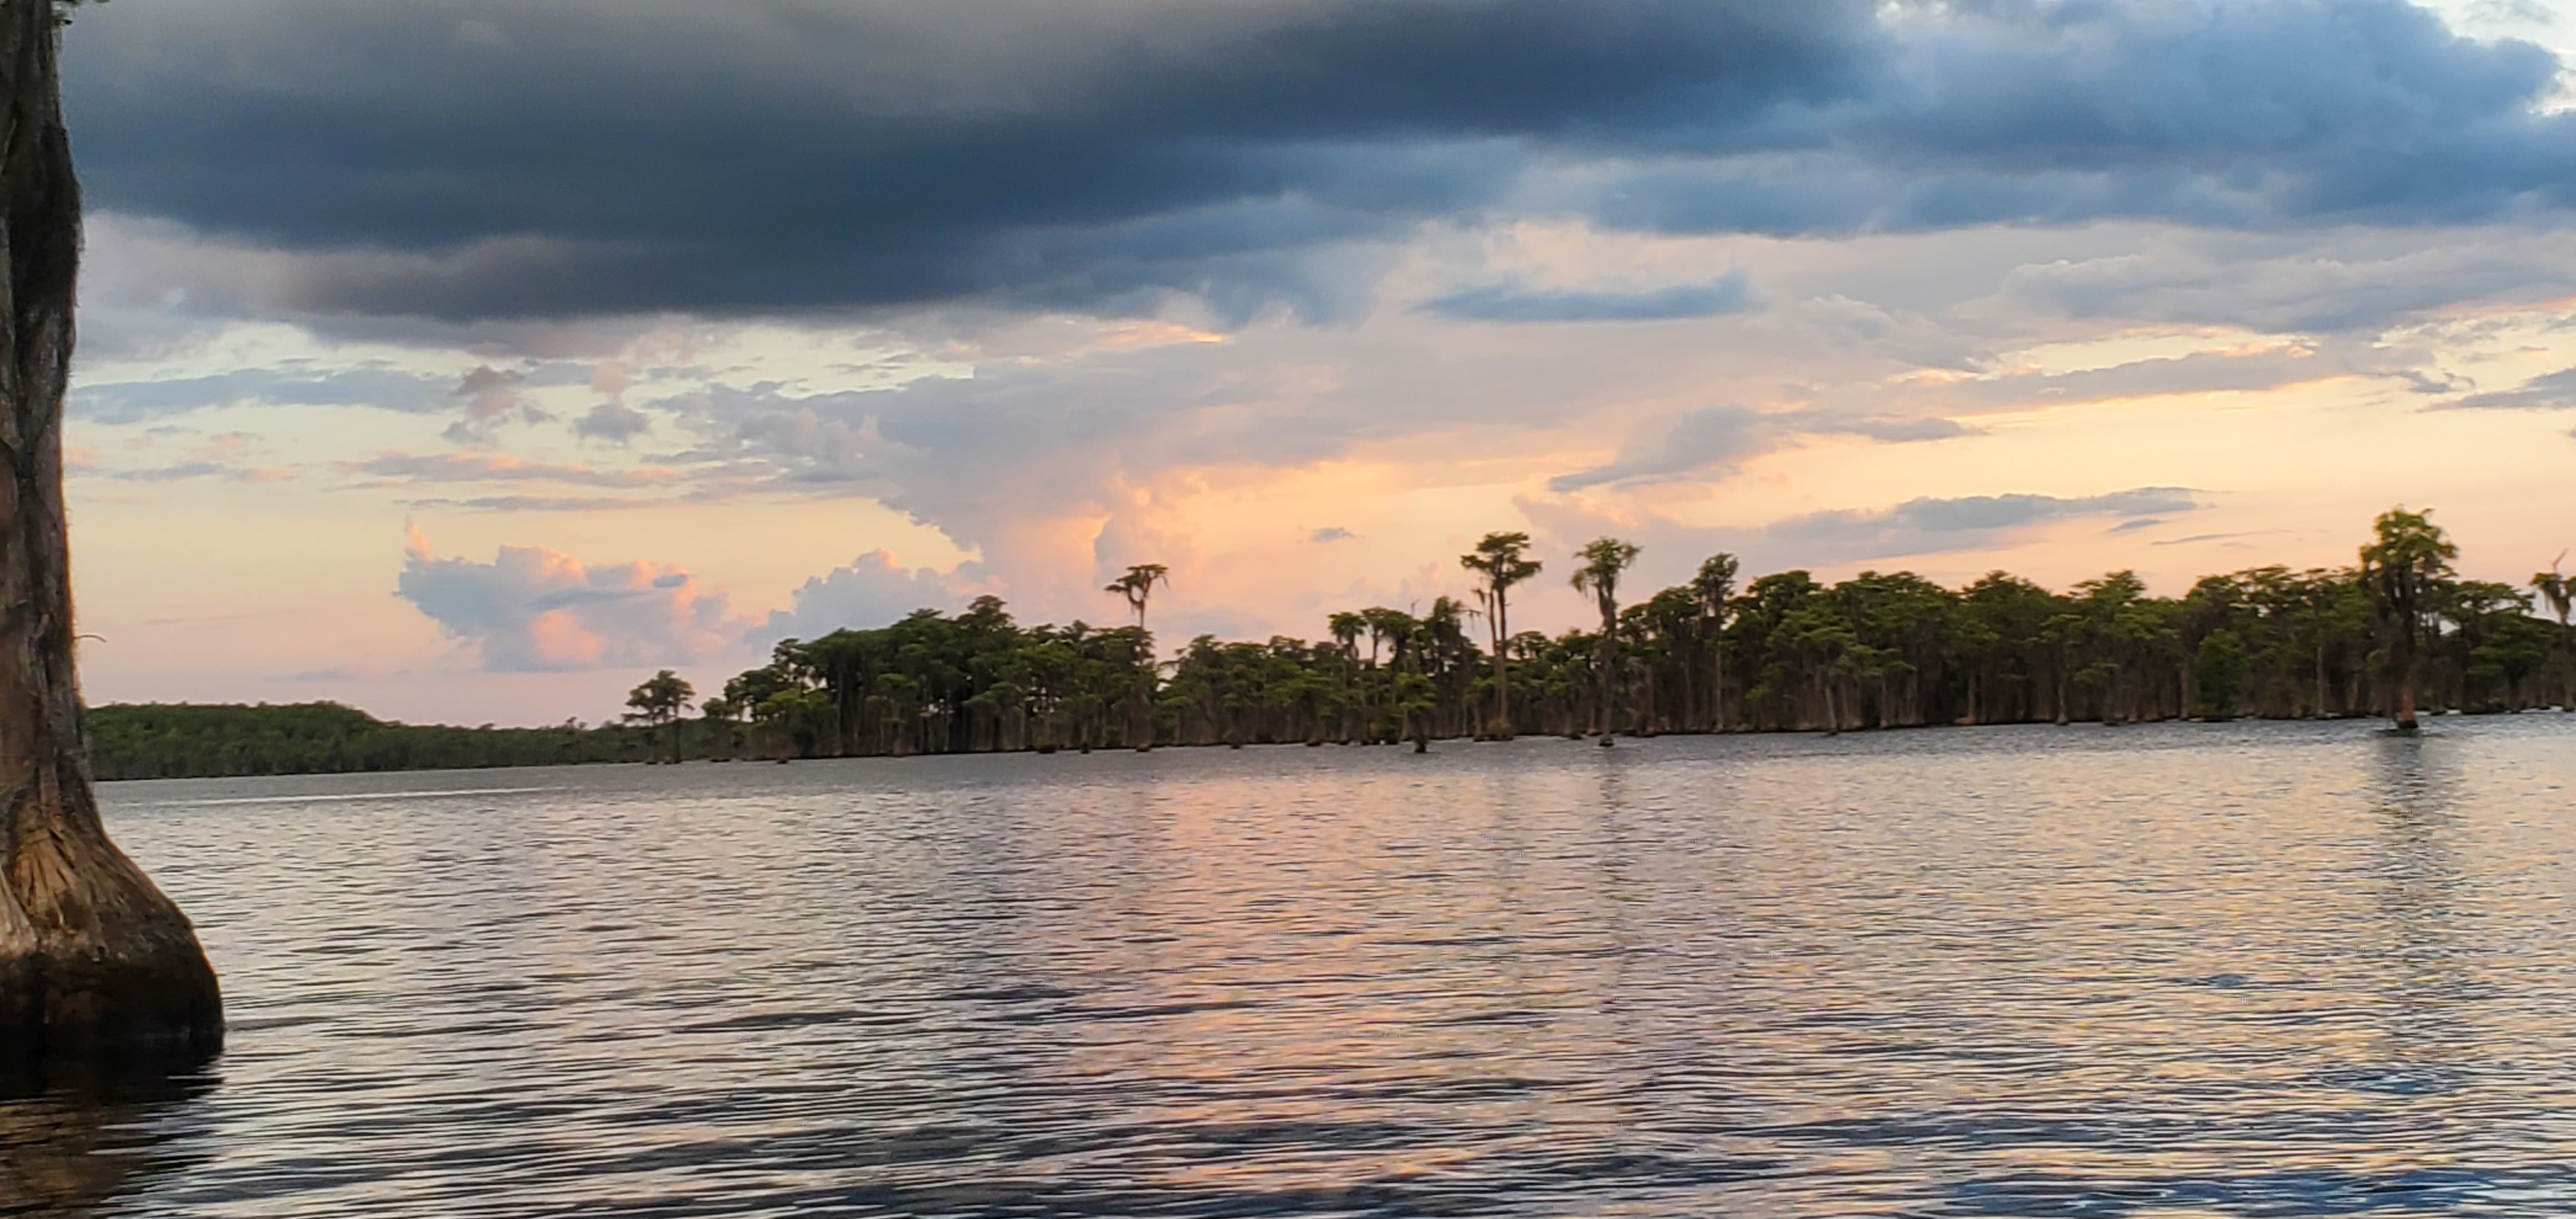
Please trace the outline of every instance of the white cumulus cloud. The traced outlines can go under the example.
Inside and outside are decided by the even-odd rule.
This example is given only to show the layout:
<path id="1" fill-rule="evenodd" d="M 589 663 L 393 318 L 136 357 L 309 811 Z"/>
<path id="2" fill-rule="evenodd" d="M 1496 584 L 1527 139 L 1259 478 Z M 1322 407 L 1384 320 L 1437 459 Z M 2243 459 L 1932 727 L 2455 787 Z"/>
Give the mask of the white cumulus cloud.
<path id="1" fill-rule="evenodd" d="M 724 594 L 707 589 L 684 569 L 638 561 L 594 565 L 545 547 L 502 546 L 492 562 L 437 557 L 418 528 L 409 528 L 406 560 L 396 594 L 436 622 L 451 637 L 472 647 L 485 670 L 524 672 L 683 664 L 721 653 L 740 637 L 744 624 L 730 616 Z"/>

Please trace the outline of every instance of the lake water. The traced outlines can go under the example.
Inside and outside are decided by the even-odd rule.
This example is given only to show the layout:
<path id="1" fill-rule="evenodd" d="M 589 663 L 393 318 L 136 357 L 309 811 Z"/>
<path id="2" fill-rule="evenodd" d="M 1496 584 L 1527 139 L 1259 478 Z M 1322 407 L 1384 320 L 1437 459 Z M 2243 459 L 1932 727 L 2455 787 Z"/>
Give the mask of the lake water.
<path id="1" fill-rule="evenodd" d="M 108 785 L 113 830 L 195 918 L 228 990 L 231 1050 L 206 1076 L 154 1095 L 0 1101 L 0 1213 L 15 1215 L 1336 1215 L 2013 1216 L 2570 1215 L 2576 1194 L 2576 715 L 2440 720 L 2419 740 L 2356 723 L 2043 728 L 1625 742 L 1300 749 L 537 770 Z"/>

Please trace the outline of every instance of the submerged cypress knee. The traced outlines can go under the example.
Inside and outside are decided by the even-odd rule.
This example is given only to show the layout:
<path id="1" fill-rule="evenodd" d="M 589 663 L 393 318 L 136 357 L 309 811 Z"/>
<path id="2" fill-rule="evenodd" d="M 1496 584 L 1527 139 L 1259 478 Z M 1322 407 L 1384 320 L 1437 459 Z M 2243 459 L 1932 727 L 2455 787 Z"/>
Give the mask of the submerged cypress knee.
<path id="1" fill-rule="evenodd" d="M 60 427 L 73 341 L 74 286 L 81 240 L 80 200 L 59 103 L 59 25 L 56 0 L 0 0 L 0 330 L 0 1059 L 211 1052 L 220 1042 L 222 1024 L 217 981 L 186 917 L 107 837 L 93 793 L 75 669 Z"/>

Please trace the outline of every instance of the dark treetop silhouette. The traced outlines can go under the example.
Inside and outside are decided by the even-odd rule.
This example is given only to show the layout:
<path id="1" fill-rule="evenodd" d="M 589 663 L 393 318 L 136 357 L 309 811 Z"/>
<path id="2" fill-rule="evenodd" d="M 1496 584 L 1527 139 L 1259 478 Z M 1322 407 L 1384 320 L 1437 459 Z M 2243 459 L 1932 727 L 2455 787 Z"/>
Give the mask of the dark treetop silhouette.
<path id="1" fill-rule="evenodd" d="M 2456 587 L 2449 561 L 2457 557 L 2457 549 L 2429 519 L 2429 513 L 2410 513 L 2399 507 L 2381 515 L 2375 523 L 2376 539 L 2360 551 L 2363 573 L 2390 639 L 2390 667 L 2398 687 L 2393 719 L 2399 731 L 2417 731 L 2416 654 L 2428 635 L 2438 629 L 2438 615 L 2449 590 Z"/>
<path id="2" fill-rule="evenodd" d="M 1203 635 L 1161 666 L 1142 627 L 1020 626 L 989 596 L 955 616 L 924 610 L 891 625 L 780 643 L 770 664 L 735 677 L 701 728 L 699 749 L 718 755 L 866 755 L 1245 742 L 1368 743 L 1534 733 L 1845 729 L 1960 723 L 2394 715 L 2403 725 L 2409 705 L 2492 712 L 2565 704 L 2576 695 L 2576 627 L 2534 615 L 2532 597 L 2514 586 L 2456 578 L 2448 563 L 2456 549 L 2424 512 L 2383 514 L 2358 566 L 2331 570 L 2264 567 L 2201 579 L 2181 598 L 2150 597 L 2134 574 L 2116 571 L 2059 594 L 1998 571 L 1956 590 L 1904 573 L 1866 573 L 1827 587 L 1802 570 L 1763 576 L 1738 589 L 1736 559 L 1713 555 L 1688 583 L 1621 607 L 1618 580 L 1637 556 L 1629 543 L 1601 538 L 1575 556 L 1579 579 L 1603 612 L 1602 630 L 1511 633 L 1500 625 L 1506 589 L 1538 572 L 1521 535 L 1494 534 L 1461 561 L 1477 576 L 1494 652 L 1480 650 L 1463 620 L 1473 611 L 1444 597 L 1421 616 L 1385 607 L 1331 615 L 1329 639 L 1226 643 Z M 2545 577 L 2533 585 L 2554 614 L 2562 609 Z"/>
<path id="3" fill-rule="evenodd" d="M 674 732 L 700 757 L 702 721 L 678 717 L 659 728 L 631 716 L 592 727 L 575 722 L 543 727 L 456 727 L 386 722 L 337 703 L 281 705 L 115 705 L 93 708 L 88 717 L 94 775 L 101 779 L 120 780 L 215 776 L 446 769 L 667 760 Z M 702 705 L 702 712 L 723 721 L 730 709 Z"/>
<path id="4" fill-rule="evenodd" d="M 74 290 L 81 236 L 80 199 L 59 105 L 59 9 L 54 0 L 0 0 L 0 211 L 0 436 L 0 742 L 0 1056 L 26 1061 L 70 1055 L 132 1056 L 139 1048 L 208 1053 L 220 1042 L 222 1023 L 216 979 L 185 917 L 106 835 L 93 794 L 75 671 L 60 428 L 73 340 Z"/>
<path id="5" fill-rule="evenodd" d="M 1998 571 L 1956 590 L 1904 573 L 1867 572 L 1829 587 L 1802 570 L 1763 576 L 1739 588 L 1734 556 L 1710 556 L 1688 582 L 1610 611 L 1611 654 L 1602 631 L 1512 632 L 1497 621 L 1504 600 L 1475 560 L 1494 558 L 1515 585 L 1540 570 L 1521 535 L 1495 534 L 1469 555 L 1487 630 L 1472 630 L 1470 607 L 1443 597 L 1420 615 L 1383 606 L 1330 615 L 1326 640 L 1195 641 L 1165 662 L 1142 627 L 1022 626 L 989 596 L 953 616 L 925 609 L 890 625 L 780 643 L 770 663 L 736 676 L 691 719 L 661 674 L 636 689 L 658 708 L 630 724 L 507 729 L 390 725 L 344 707 L 104 707 L 92 713 L 99 773 L 116 778 L 651 760 L 656 755 L 718 758 L 852 756 L 1275 742 L 1366 743 L 1585 732 L 1615 718 L 1632 733 L 1862 729 L 1943 724 L 2399 715 L 2411 694 L 2419 707 L 2498 713 L 2576 700 L 2576 628 L 2568 625 L 2564 579 L 2543 572 L 2525 589 L 2452 575 L 2452 545 L 2424 512 L 2383 514 L 2357 567 L 2295 571 L 2276 565 L 2203 578 L 2180 598 L 2149 597 L 2134 574 L 2113 572 L 2059 594 Z M 2404 582 L 2391 584 L 2401 555 L 2415 555 Z M 1625 560 L 1624 542 L 1594 557 Z"/>
<path id="6" fill-rule="evenodd" d="M 1582 561 L 1569 578 L 1573 589 L 1593 595 L 1604 626 L 1598 638 L 1601 655 L 1595 673 L 1602 688 L 1596 703 L 1596 727 L 1605 746 L 1611 742 L 1611 733 L 1617 729 L 1620 678 L 1618 585 L 1622 574 L 1641 554 L 1640 546 L 1607 536 L 1586 544 L 1575 556 Z"/>
<path id="7" fill-rule="evenodd" d="M 1599 631 L 1509 631 L 1485 611 L 1494 653 L 1475 647 L 1466 605 L 1442 597 L 1420 616 L 1384 606 L 1333 614 L 1327 639 L 1228 643 L 1201 636 L 1164 663 L 1142 626 L 1019 626 L 993 597 L 955 614 L 921 611 L 891 625 L 789 640 L 687 719 L 659 685 L 672 719 L 534 730 L 388 725 L 341 706 L 104 706 L 93 714 L 100 772 L 118 778 L 647 760 L 677 744 L 687 758 L 799 758 L 1273 742 L 1387 742 L 1585 732 L 1615 715 L 1637 734 L 2157 719 L 2399 715 L 2409 698 L 2433 709 L 2520 711 L 2576 699 L 2576 626 L 2569 626 L 2565 579 L 2545 571 L 2524 589 L 2451 575 L 2452 546 L 2426 512 L 2384 514 L 2357 567 L 2300 572 L 2272 566 L 2206 577 L 2178 598 L 2151 598 L 2131 572 L 2110 572 L 2059 594 L 1999 571 L 1955 589 L 1903 572 L 1866 572 L 1830 586 L 1803 572 L 1776 572 L 1736 589 L 1736 558 L 1716 553 L 1686 583 L 1612 612 L 1613 656 Z M 1520 581 L 1539 571 L 1520 535 L 1486 538 Z M 2391 583 L 2400 554 L 2416 554 L 2407 582 Z"/>
<path id="8" fill-rule="evenodd" d="M 1488 735 L 1506 740 L 1512 735 L 1509 702 L 1508 594 L 1511 588 L 1541 573 L 1543 565 L 1525 555 L 1531 540 L 1525 532 L 1496 532 L 1485 535 L 1473 552 L 1460 557 L 1461 566 L 1478 574 L 1481 581 L 1474 594 L 1488 623 L 1491 644 L 1495 705 L 1494 717 L 1486 729 Z"/>
<path id="9" fill-rule="evenodd" d="M 679 719 L 695 696 L 694 687 L 670 670 L 664 668 L 632 690 L 627 701 L 630 712 L 627 718 L 650 727 L 668 725 L 672 762 L 682 761 L 683 750 Z"/>

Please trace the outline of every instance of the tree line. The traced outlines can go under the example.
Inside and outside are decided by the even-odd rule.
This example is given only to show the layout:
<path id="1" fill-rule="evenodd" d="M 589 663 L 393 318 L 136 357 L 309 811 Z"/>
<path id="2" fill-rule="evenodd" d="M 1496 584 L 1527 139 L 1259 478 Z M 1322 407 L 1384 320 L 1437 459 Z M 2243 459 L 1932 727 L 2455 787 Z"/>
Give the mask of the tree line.
<path id="1" fill-rule="evenodd" d="M 1475 582 L 1468 598 L 1438 597 L 1422 612 L 1373 607 L 1330 615 L 1324 639 L 1192 640 L 1172 658 L 1159 657 L 1145 619 L 1165 569 L 1140 565 L 1107 587 L 1134 615 L 1130 625 L 1020 625 L 993 596 L 952 615 L 925 609 L 889 625 L 779 642 L 769 663 L 738 675 L 686 717 L 696 692 L 665 671 L 630 700 L 637 722 L 666 731 L 670 756 L 789 758 L 1267 743 L 1360 744 L 1471 738 L 1860 729 L 1952 724 L 2386 716 L 2410 731 L 2420 711 L 2502 712 L 2567 705 L 2576 697 L 2576 631 L 2568 621 L 2576 582 L 2552 569 L 2519 586 L 2459 578 L 2456 547 L 2425 511 L 2382 513 L 2351 567 L 2261 567 L 2202 578 L 2180 597 L 2151 596 L 2134 572 L 2116 571 L 2057 592 L 1999 570 L 1957 589 L 1905 572 L 1867 572 L 1830 585 L 1799 569 L 1742 581 L 1733 555 L 1709 556 L 1688 583 L 1623 600 L 1638 545 L 1602 538 L 1573 554 L 1567 581 L 1594 601 L 1599 625 L 1555 634 L 1510 629 L 1512 595 L 1548 570 L 1525 533 L 1490 533 L 1459 561 Z"/>
<path id="2" fill-rule="evenodd" d="M 768 663 L 737 675 L 702 703 L 688 682 L 666 670 L 634 688 L 621 722 L 525 728 L 391 724 L 344 706 L 105 706 L 88 711 L 95 774 L 116 779 L 710 759 L 740 760 L 1269 743 L 1381 744 L 1475 738 L 1860 729 L 1952 724 L 2383 716 L 2408 724 L 2414 712 L 2505 712 L 2576 703 L 2575 579 L 2550 569 L 2517 586 L 2459 578 L 2456 547 L 2424 512 L 2383 513 L 2350 567 L 2297 570 L 2272 565 L 2203 578 L 2178 598 L 2150 596 L 2134 573 L 2116 571 L 2057 592 L 2000 571 L 1954 589 L 1909 573 L 1866 572 L 1831 585 L 1796 569 L 1742 581 L 1734 556 L 1710 555 L 1686 583 L 1631 599 L 1625 577 L 1643 552 L 1609 537 L 1575 551 L 1561 576 L 1592 600 L 1598 624 L 1551 635 L 1511 628 L 1513 598 L 1552 572 L 1523 533 L 1491 533 L 1459 561 L 1473 588 L 1418 611 L 1379 606 L 1328 615 L 1322 639 L 1192 640 L 1174 656 L 1159 655 L 1146 622 L 1166 570 L 1141 564 L 1107 587 L 1128 620 L 1118 625 L 1021 625 L 991 596 L 952 614 L 923 610 L 890 624 L 780 642 Z"/>
<path id="3" fill-rule="evenodd" d="M 112 780 L 471 768 L 654 760 L 662 756 L 663 739 L 643 727 L 624 723 L 589 727 L 576 723 L 534 728 L 463 727 L 390 723 L 338 703 L 275 705 L 108 705 L 87 710 L 94 777 Z"/>

